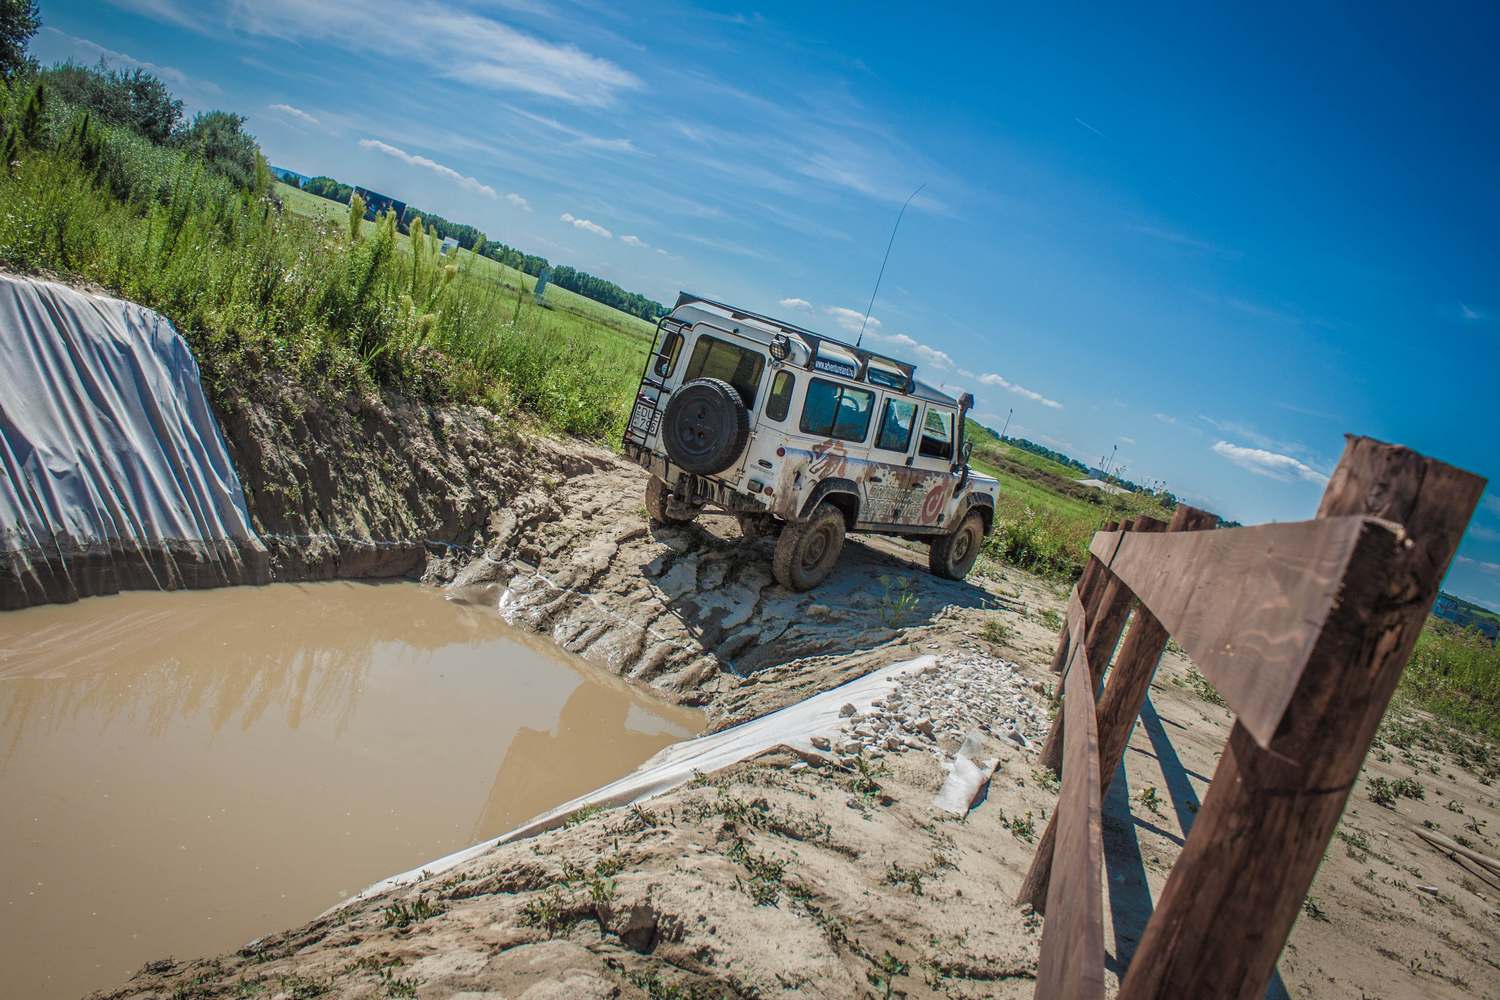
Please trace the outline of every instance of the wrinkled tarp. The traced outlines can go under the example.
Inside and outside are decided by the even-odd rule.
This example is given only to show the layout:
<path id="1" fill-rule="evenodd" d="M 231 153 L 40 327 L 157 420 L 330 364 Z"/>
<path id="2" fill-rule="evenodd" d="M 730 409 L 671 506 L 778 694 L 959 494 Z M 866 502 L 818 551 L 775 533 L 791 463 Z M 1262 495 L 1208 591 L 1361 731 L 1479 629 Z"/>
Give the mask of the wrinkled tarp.
<path id="1" fill-rule="evenodd" d="M 12 608 L 128 589 L 172 589 L 270 581 L 267 551 L 254 534 L 243 491 L 200 383 L 198 366 L 187 344 L 164 317 L 142 306 L 42 281 L 0 274 L 0 608 Z"/>
<path id="2" fill-rule="evenodd" d="M 936 658 L 930 654 L 890 665 L 788 707 L 734 727 L 667 746 L 627 776 L 567 802 L 494 839 L 483 842 L 383 880 L 329 909 L 330 913 L 354 902 L 440 874 L 497 846 L 537 835 L 560 826 L 577 811 L 593 806 L 616 807 L 643 801 L 685 784 L 696 775 L 710 773 L 781 746 L 807 757 L 821 756 L 811 743 L 814 736 L 834 737 L 843 725 L 842 706 L 853 705 L 858 713 L 869 712 L 874 702 L 890 694 L 904 675 L 936 666 Z"/>

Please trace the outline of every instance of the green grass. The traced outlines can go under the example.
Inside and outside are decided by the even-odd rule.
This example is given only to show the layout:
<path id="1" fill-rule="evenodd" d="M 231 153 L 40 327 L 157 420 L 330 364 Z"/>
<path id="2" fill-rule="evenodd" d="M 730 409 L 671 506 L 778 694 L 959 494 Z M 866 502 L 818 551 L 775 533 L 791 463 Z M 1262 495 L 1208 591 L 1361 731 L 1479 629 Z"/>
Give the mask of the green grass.
<path id="1" fill-rule="evenodd" d="M 1437 716 L 1469 731 L 1491 739 L 1500 740 L 1500 649 L 1476 632 L 1463 630 L 1437 619 L 1429 619 L 1403 675 L 1399 693 Z"/>

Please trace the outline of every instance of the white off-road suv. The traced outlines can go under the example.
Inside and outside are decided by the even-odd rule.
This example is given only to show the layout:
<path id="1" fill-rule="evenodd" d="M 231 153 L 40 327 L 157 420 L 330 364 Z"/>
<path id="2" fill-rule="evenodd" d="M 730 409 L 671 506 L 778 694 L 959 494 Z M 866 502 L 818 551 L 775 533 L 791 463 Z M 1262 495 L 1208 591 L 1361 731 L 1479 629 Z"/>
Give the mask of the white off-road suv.
<path id="1" fill-rule="evenodd" d="M 855 530 L 929 541 L 929 569 L 939 576 L 962 580 L 974 563 L 984 538 L 993 528 L 998 481 L 971 472 L 962 427 L 973 396 L 953 398 L 915 379 L 915 366 L 761 315 L 682 292 L 674 309 L 660 320 L 622 443 L 626 454 L 652 474 L 644 498 L 650 519 L 659 524 L 684 523 L 711 505 L 735 515 L 746 537 L 777 537 L 772 573 L 782 585 L 801 592 L 828 577 L 841 551 L 846 531 Z"/>

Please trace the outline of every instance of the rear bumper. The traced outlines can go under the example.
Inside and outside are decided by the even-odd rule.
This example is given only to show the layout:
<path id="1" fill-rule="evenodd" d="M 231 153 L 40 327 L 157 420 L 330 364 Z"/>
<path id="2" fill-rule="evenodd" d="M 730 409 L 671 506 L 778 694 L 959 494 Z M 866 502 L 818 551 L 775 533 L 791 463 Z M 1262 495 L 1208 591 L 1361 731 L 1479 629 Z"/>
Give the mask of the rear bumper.
<path id="1" fill-rule="evenodd" d="M 692 474 L 672 464 L 665 456 L 626 440 L 623 450 L 629 459 L 669 486 L 681 498 L 693 503 L 716 506 L 730 512 L 765 513 L 769 510 L 769 498 L 763 498 L 740 491 L 731 484 L 719 478 Z"/>

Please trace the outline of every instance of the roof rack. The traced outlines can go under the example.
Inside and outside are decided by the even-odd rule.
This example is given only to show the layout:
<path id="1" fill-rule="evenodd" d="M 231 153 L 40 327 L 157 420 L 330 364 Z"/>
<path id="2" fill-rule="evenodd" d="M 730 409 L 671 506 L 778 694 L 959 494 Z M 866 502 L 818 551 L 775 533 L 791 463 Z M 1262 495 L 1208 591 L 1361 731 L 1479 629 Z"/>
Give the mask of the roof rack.
<path id="1" fill-rule="evenodd" d="M 873 352 L 834 338 L 761 314 L 684 291 L 679 294 L 674 310 L 688 304 L 699 304 L 706 305 L 728 312 L 733 319 L 754 320 L 769 325 L 787 334 L 797 336 L 807 344 L 813 356 L 817 356 L 819 344 L 825 342 L 839 346 L 855 354 L 860 360 L 860 379 L 864 380 L 869 361 L 876 360 L 892 365 L 905 374 L 909 382 L 908 393 L 915 388 L 915 365 L 877 352 Z"/>

